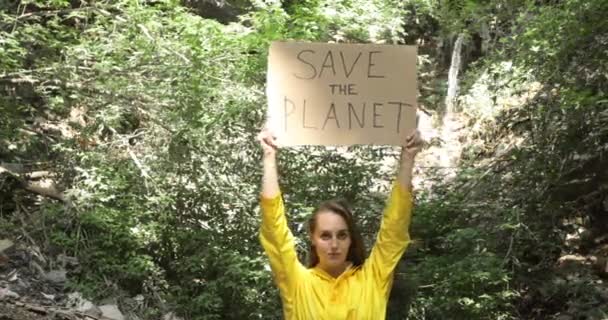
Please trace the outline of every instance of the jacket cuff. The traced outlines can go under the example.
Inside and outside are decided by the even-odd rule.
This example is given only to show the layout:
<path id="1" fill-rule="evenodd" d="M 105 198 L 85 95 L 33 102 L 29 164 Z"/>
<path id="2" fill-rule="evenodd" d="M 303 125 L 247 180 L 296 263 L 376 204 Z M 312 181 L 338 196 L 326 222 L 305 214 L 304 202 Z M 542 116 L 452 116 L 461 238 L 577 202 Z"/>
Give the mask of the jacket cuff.
<path id="1" fill-rule="evenodd" d="M 405 186 L 400 182 L 396 180 L 395 180 L 393 184 L 392 191 L 392 196 L 397 196 L 402 199 L 407 199 L 411 201 L 413 197 L 410 188 Z"/>

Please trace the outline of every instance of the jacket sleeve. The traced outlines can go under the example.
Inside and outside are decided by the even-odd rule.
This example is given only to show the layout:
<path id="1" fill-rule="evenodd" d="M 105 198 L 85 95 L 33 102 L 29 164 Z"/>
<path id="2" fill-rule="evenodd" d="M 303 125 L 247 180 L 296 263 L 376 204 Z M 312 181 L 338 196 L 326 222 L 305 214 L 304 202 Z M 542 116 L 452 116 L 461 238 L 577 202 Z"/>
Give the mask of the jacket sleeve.
<path id="1" fill-rule="evenodd" d="M 392 286 L 393 274 L 395 268 L 410 242 L 409 228 L 412 212 L 412 197 L 410 192 L 398 182 L 394 182 L 392 190 L 387 205 L 384 211 L 380 229 L 374 246 L 369 256 L 364 265 L 364 271 L 373 277 L 374 282 L 379 286 L 382 292 L 388 296 L 390 287 Z"/>
<path id="2" fill-rule="evenodd" d="M 304 266 L 299 262 L 295 248 L 295 243 L 293 235 L 288 227 L 283 202 L 280 194 L 272 198 L 267 198 L 261 197 L 262 221 L 259 238 L 266 254 L 269 258 L 270 264 L 275 282 L 279 288 L 286 314 L 289 314 L 293 301 L 294 292 L 297 279 L 303 274 Z"/>

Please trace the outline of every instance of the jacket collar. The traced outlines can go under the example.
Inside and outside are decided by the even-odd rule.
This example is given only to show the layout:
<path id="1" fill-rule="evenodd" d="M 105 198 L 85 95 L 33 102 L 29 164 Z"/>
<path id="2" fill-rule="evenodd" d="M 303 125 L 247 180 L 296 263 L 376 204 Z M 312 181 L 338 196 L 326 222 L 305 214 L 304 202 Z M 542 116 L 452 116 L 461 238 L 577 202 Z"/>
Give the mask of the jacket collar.
<path id="1" fill-rule="evenodd" d="M 325 280 L 330 281 L 336 281 L 342 278 L 344 278 L 348 277 L 354 273 L 358 268 L 358 267 L 353 266 L 353 265 L 350 261 L 349 264 L 341 275 L 336 278 L 335 278 L 325 271 L 319 267 L 318 266 L 318 265 L 310 269 L 312 271 L 311 272 Z"/>

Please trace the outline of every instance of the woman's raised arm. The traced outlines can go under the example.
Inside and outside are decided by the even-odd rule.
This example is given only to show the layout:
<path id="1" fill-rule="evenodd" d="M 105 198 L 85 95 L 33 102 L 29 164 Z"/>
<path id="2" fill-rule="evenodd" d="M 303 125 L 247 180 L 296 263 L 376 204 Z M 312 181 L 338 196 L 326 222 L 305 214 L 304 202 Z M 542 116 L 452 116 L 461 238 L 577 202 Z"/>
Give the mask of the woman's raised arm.
<path id="1" fill-rule="evenodd" d="M 420 151 L 422 144 L 419 132 L 417 131 L 408 136 L 405 144 L 402 148 L 399 170 L 386 206 L 384 212 L 380 228 L 376 242 L 364 266 L 364 270 L 370 274 L 386 295 L 390 292 L 387 290 L 391 287 L 393 272 L 401 257 L 410 242 L 409 231 L 413 203 L 411 193 L 414 162 L 416 154 Z"/>
<path id="2" fill-rule="evenodd" d="M 402 148 L 400 160 L 400 165 L 399 170 L 397 176 L 397 182 L 411 191 L 412 187 L 412 181 L 414 164 L 416 155 L 420 150 L 422 146 L 423 142 L 421 138 L 418 130 L 417 130 L 406 138 L 406 144 Z"/>
<path id="3" fill-rule="evenodd" d="M 262 195 L 265 198 L 272 198 L 279 194 L 280 190 L 278 180 L 277 165 L 276 156 L 277 150 L 276 139 L 269 130 L 263 129 L 258 136 L 259 141 L 263 150 L 262 166 L 263 166 Z"/>
<path id="4" fill-rule="evenodd" d="M 297 257 L 294 238 L 288 226 L 283 202 L 280 191 L 278 180 L 276 153 L 277 149 L 276 140 L 268 130 L 264 129 L 258 137 L 263 150 L 263 175 L 261 197 L 262 221 L 259 238 L 268 257 L 275 281 L 279 289 L 283 303 L 284 313 L 286 317 L 291 314 L 296 281 L 304 268 Z"/>

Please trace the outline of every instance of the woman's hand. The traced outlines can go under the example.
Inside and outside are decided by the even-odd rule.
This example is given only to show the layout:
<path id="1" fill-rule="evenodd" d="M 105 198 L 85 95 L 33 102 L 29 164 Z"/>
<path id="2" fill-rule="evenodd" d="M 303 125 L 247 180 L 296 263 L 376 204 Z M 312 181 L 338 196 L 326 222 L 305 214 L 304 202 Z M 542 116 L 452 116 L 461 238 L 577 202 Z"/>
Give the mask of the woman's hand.
<path id="1" fill-rule="evenodd" d="M 281 192 L 280 191 L 278 180 L 277 163 L 276 156 L 278 149 L 276 136 L 268 129 L 264 127 L 258 135 L 258 140 L 263 150 L 263 157 L 262 162 L 263 168 L 262 191 L 262 196 L 266 198 L 272 198 Z"/>
<path id="2" fill-rule="evenodd" d="M 422 148 L 424 144 L 424 142 L 420 134 L 419 130 L 414 130 L 411 134 L 406 137 L 406 142 L 402 149 L 402 161 L 406 161 L 409 160 L 414 161 L 415 157 Z"/>
<path id="3" fill-rule="evenodd" d="M 277 139 L 275 135 L 267 128 L 263 128 L 258 135 L 258 140 L 263 150 L 264 158 L 275 157 L 278 150 Z"/>
<path id="4" fill-rule="evenodd" d="M 398 174 L 397 178 L 400 183 L 407 188 L 411 190 L 412 186 L 412 178 L 413 174 L 414 162 L 415 158 L 419 151 L 423 148 L 424 142 L 418 130 L 414 130 L 411 134 L 407 136 L 405 145 L 402 148 L 400 168 Z"/>

